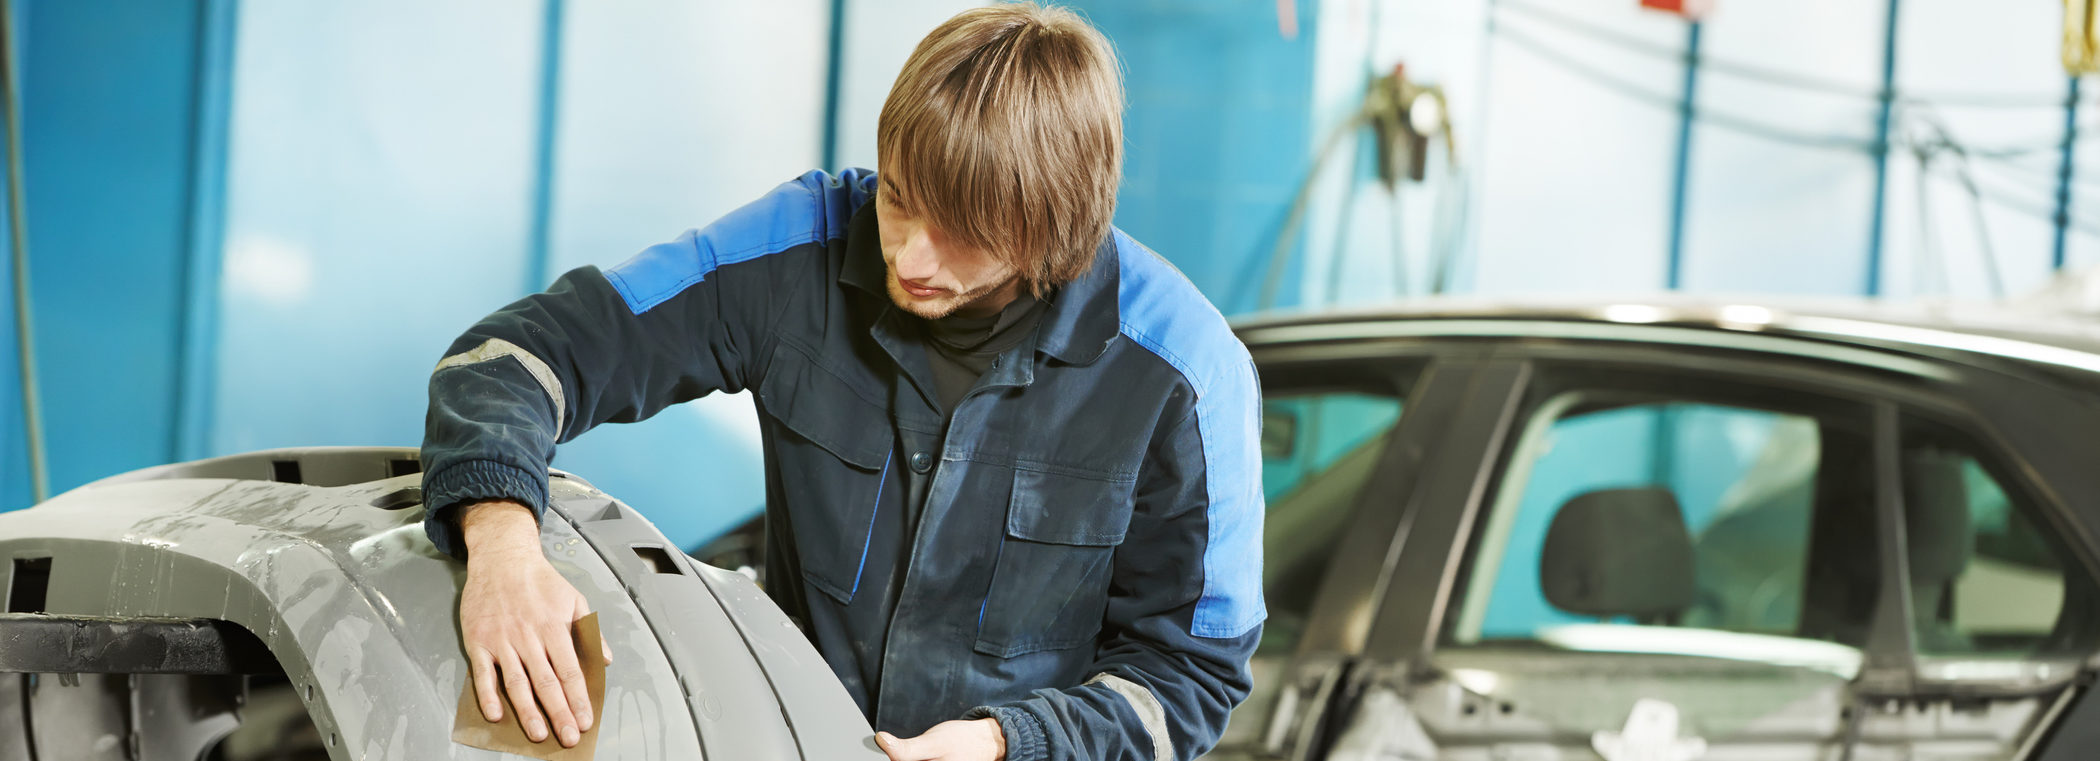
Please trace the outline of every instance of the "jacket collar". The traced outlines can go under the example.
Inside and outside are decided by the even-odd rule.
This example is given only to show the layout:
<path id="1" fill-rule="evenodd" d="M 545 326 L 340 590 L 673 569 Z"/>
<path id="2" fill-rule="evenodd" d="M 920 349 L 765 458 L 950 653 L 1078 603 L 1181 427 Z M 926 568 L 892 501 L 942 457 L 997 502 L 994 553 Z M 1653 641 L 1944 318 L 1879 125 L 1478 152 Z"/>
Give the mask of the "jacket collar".
<path id="1" fill-rule="evenodd" d="M 1083 365 L 1096 361 L 1117 338 L 1120 331 L 1119 278 L 1120 266 L 1117 239 L 1120 234 L 1112 230 L 1097 248 L 1092 266 L 1081 277 L 1060 287 L 1047 298 L 1042 322 L 1038 328 L 1036 350 L 1068 363 Z M 846 256 L 837 282 L 859 288 L 888 303 L 887 280 L 889 276 L 881 253 L 877 220 L 872 201 L 862 205 L 850 220 Z"/>
<path id="2" fill-rule="evenodd" d="M 1117 339 L 1120 332 L 1120 253 L 1116 241 L 1118 234 L 1112 229 L 1097 248 L 1091 268 L 1078 278 L 1062 286 L 1052 296 L 1039 333 L 1038 350 L 1069 364 L 1086 365 L 1098 359 Z"/>

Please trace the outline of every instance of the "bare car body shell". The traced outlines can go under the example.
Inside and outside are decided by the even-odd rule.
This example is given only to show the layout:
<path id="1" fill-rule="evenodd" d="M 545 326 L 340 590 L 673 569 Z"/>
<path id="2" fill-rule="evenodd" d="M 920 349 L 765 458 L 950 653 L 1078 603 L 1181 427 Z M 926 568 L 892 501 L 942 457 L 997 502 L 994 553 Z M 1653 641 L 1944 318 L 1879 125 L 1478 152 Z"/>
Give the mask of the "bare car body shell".
<path id="1" fill-rule="evenodd" d="M 415 449 L 335 448 L 267 451 L 141 470 L 90 484 L 28 509 L 0 516 L 0 588 L 9 592 L 4 628 L 59 617 L 81 622 L 70 642 L 90 642 L 99 622 L 192 622 L 172 636 L 116 633 L 96 652 L 62 653 L 0 638 L 0 673 L 6 663 L 65 655 L 99 672 L 135 675 L 117 681 L 0 674 L 0 759 L 199 757 L 235 727 L 245 691 L 217 695 L 198 681 L 158 687 L 159 680 L 215 678 L 213 674 L 168 675 L 167 658 L 142 658 L 201 625 L 238 627 L 266 648 L 302 700 L 332 759 L 507 757 L 451 742 L 452 725 L 469 674 L 455 616 L 465 565 L 435 550 L 424 534 Z M 799 629 L 745 576 L 693 562 L 630 508 L 574 476 L 556 472 L 541 533 L 549 559 L 591 604 L 615 658 L 608 670 L 595 754 L 602 759 L 722 758 L 880 759 L 866 720 Z"/>

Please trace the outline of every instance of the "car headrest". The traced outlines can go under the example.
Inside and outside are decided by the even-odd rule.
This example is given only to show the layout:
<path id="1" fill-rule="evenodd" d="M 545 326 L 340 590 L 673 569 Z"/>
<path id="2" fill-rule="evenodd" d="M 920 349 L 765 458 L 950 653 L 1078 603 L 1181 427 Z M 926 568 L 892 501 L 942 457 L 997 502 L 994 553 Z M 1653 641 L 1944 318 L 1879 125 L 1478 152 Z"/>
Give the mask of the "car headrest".
<path id="1" fill-rule="evenodd" d="M 1937 585 L 1951 582 L 1964 571 L 1973 549 L 1973 533 L 1967 487 L 1963 474 L 1964 457 L 1936 450 L 1923 449 L 1906 452 L 1903 472 L 1906 521 L 1911 580 L 1916 584 Z"/>
<path id="2" fill-rule="evenodd" d="M 1591 491 L 1565 502 L 1551 522 L 1540 558 L 1541 587 L 1548 602 L 1558 609 L 1581 615 L 1647 617 L 1679 613 L 1691 606 L 1695 598 L 1693 546 L 1677 501 L 1668 489 L 1651 487 Z"/>

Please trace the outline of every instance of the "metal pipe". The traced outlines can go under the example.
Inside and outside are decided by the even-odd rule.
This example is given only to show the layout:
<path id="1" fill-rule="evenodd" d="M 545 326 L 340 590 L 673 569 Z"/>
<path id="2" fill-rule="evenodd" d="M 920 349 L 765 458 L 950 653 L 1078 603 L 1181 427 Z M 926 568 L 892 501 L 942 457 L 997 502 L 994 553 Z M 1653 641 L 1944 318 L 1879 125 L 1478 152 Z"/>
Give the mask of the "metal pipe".
<path id="1" fill-rule="evenodd" d="M 239 0 L 206 0 L 201 4 L 195 84 L 194 151 L 184 289 L 185 308 L 180 316 L 181 353 L 176 395 L 174 436 L 171 461 L 191 460 L 209 456 L 213 432 L 217 345 L 218 283 L 222 271 L 232 67 Z"/>
<path id="2" fill-rule="evenodd" d="M 1888 178 L 1889 135 L 1894 104 L 1899 0 L 1888 0 L 1885 28 L 1885 39 L 1881 87 L 1878 95 L 1879 105 L 1875 140 L 1872 148 L 1875 162 L 1876 176 L 1863 295 L 1871 297 L 1880 296 L 1884 238 L 1884 210 L 1886 201 Z"/>
<path id="3" fill-rule="evenodd" d="M 550 282 L 551 232 L 554 164 L 559 103 L 559 82 L 561 67 L 561 36 L 564 12 L 563 0 L 546 0 L 544 8 L 539 101 L 537 110 L 538 130 L 535 157 L 532 209 L 532 219 L 524 278 L 524 293 L 541 291 Z"/>
<path id="4" fill-rule="evenodd" d="M 1674 291 L 1683 288 L 1684 236 L 1688 189 L 1688 173 L 1691 154 L 1691 141 L 1696 108 L 1695 99 L 1700 57 L 1702 22 L 1692 20 L 1688 25 L 1684 64 L 1684 75 L 1680 108 L 1680 120 L 1674 180 L 1669 247 L 1665 288 Z"/>
<path id="5" fill-rule="evenodd" d="M 841 99 L 846 0 L 831 0 L 831 21 L 828 44 L 828 57 L 822 138 L 823 142 L 820 148 L 821 163 L 820 168 L 827 172 L 836 172 L 839 168 L 837 164 L 840 101 Z"/>
<path id="6" fill-rule="evenodd" d="M 2076 115 L 2080 97 L 2081 76 L 2074 74 L 2068 77 L 2067 93 L 2064 108 L 2065 119 L 2064 135 L 2061 149 L 2054 219 L 2055 228 L 2052 260 L 2052 270 L 2061 270 L 2066 262 L 2066 248 L 2070 209 L 2077 129 Z"/>
<path id="7" fill-rule="evenodd" d="M 29 458 L 34 502 L 41 502 L 49 496 L 48 470 L 36 370 L 26 228 L 21 131 L 18 44 L 14 4 L 8 0 L 0 0 L 0 99 L 5 101 L 0 113 L 5 119 L 8 211 L 15 297 L 16 326 L 26 445 Z"/>

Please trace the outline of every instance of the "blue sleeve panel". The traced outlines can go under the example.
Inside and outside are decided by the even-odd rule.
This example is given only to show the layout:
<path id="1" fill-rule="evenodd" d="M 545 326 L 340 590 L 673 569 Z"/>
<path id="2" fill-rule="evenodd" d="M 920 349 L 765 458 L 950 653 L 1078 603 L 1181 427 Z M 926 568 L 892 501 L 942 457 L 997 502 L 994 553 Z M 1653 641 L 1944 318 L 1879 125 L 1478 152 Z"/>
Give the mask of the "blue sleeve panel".
<path id="1" fill-rule="evenodd" d="M 1184 376 L 1196 395 L 1195 418 L 1206 491 L 1202 496 L 1209 530 L 1202 561 L 1204 589 L 1194 612 L 1191 633 L 1201 637 L 1238 638 L 1266 618 L 1261 594 L 1262 530 L 1265 506 L 1261 485 L 1259 382 L 1251 358 L 1222 315 L 1170 264 L 1117 229 L 1114 234 L 1122 265 L 1120 301 L 1121 334 L 1165 360 Z"/>
<path id="2" fill-rule="evenodd" d="M 602 423 L 644 420 L 666 407 L 719 390 L 736 392 L 758 381 L 760 351 L 781 311 L 829 284 L 821 277 L 824 243 L 844 235 L 846 219 L 873 192 L 873 174 L 851 169 L 835 177 L 815 171 L 785 184 L 710 225 L 648 249 L 607 272 L 588 266 L 566 273 L 546 292 L 530 295 L 486 317 L 457 339 L 431 378 L 423 449 L 426 531 L 440 550 L 465 557 L 455 515 L 460 504 L 493 499 L 514 500 L 543 513 L 547 498 L 547 470 L 556 446 Z"/>
<path id="3" fill-rule="evenodd" d="M 732 212 L 706 228 L 690 232 L 671 243 L 653 246 L 604 274 L 635 315 L 643 314 L 699 283 L 719 267 L 739 263 L 800 246 L 844 237 L 852 212 L 873 192 L 872 175 L 864 170 L 849 169 L 834 177 L 816 171 L 780 186 L 757 201 Z"/>
<path id="4" fill-rule="evenodd" d="M 1252 361 L 1221 315 L 1169 264 L 1118 231 L 1114 234 L 1120 263 L 1120 335 L 1171 366 L 1187 382 L 1193 398 L 1159 428 L 1139 475 L 1133 514 L 1125 540 L 1116 553 L 1103 635 L 1086 683 L 1074 688 L 1036 690 L 1025 700 L 974 709 L 970 715 L 998 718 L 1007 739 L 1009 761 L 1143 760 L 1190 759 L 1210 750 L 1222 735 L 1231 711 L 1252 690 L 1248 663 L 1259 640 L 1266 609 L 1261 595 L 1262 525 L 1265 508 L 1259 481 L 1259 384 Z"/>

